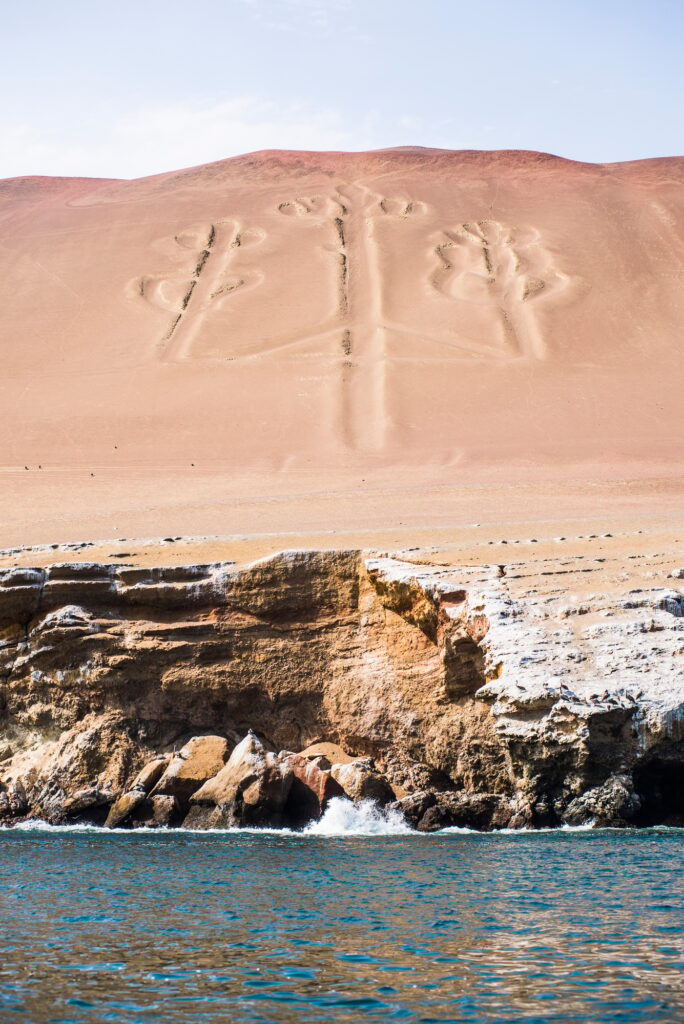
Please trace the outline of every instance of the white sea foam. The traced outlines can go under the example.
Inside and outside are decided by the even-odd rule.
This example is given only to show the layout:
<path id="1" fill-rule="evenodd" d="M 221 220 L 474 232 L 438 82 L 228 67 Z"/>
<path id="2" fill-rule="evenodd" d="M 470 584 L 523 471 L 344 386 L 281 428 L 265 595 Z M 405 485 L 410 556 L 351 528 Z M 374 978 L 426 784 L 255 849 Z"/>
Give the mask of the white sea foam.
<path id="1" fill-rule="evenodd" d="M 52 833 L 57 831 L 64 832 L 96 832 L 100 833 L 104 831 L 100 826 L 84 823 L 54 825 L 40 819 L 30 819 L 11 825 L 3 826 L 3 831 L 24 832 L 43 832 Z"/>
<path id="2" fill-rule="evenodd" d="M 303 833 L 307 836 L 361 836 L 406 835 L 414 832 L 397 810 L 385 810 L 370 800 L 365 800 L 356 805 L 346 798 L 334 797 L 329 803 L 321 819 L 308 826 Z"/>
<path id="3" fill-rule="evenodd" d="M 316 837 L 372 836 L 395 835 L 418 835 L 406 822 L 401 814 L 394 810 L 386 810 L 369 799 L 356 804 L 347 799 L 336 797 L 331 800 L 321 819 L 313 823 L 302 831 L 297 831 L 287 828 L 276 829 L 249 827 L 222 828 L 209 830 L 176 828 L 155 829 L 142 827 L 135 829 L 105 830 L 98 826 L 80 823 L 71 825 L 52 825 L 40 820 L 25 821 L 10 827 L 11 831 L 34 832 L 87 832 L 116 837 L 123 837 L 144 834 L 164 834 L 175 833 L 182 834 L 195 833 L 205 835 L 218 833 L 228 835 L 244 834 L 269 836 Z"/>
<path id="4" fill-rule="evenodd" d="M 682 828 L 662 825 L 652 826 L 647 829 L 631 829 L 604 827 L 597 828 L 590 823 L 533 829 L 499 829 L 486 833 L 463 827 L 447 827 L 431 833 L 421 833 L 410 827 L 399 812 L 383 808 L 368 799 L 356 805 L 346 798 L 333 798 L 321 819 L 311 824 L 301 831 L 288 828 L 232 827 L 210 829 L 137 827 L 139 828 L 106 830 L 100 826 L 85 823 L 53 825 L 38 819 L 28 820 L 12 825 L 0 826 L 0 832 L 89 833 L 124 840 L 136 837 L 195 834 L 204 836 L 217 835 L 235 836 L 244 835 L 301 839 L 323 837 L 337 838 L 352 837 L 410 836 L 416 839 L 427 839 L 451 836 L 489 836 L 519 838 L 531 838 L 545 834 L 650 832 L 677 833 L 684 832 Z"/>
<path id="5" fill-rule="evenodd" d="M 466 827 L 449 826 L 430 834 L 435 835 L 452 835 L 465 834 L 507 836 L 516 837 L 528 837 L 551 833 L 562 833 L 589 832 L 593 833 L 610 831 L 623 832 L 624 828 L 596 827 L 591 823 L 576 825 L 563 825 L 550 827 L 508 829 L 510 828 L 494 829 L 487 832 Z"/>

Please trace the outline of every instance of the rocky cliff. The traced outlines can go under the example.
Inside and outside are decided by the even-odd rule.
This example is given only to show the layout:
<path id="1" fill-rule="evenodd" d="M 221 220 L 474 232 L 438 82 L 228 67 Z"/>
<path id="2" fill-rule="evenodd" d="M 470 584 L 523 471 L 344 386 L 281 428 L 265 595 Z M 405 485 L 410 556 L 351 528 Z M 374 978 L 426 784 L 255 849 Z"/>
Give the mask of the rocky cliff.
<path id="1" fill-rule="evenodd" d="M 299 824 L 320 813 L 334 795 L 392 801 L 416 826 L 535 827 L 568 823 L 627 824 L 684 823 L 684 600 L 680 569 L 646 589 L 568 593 L 561 576 L 591 574 L 598 566 L 565 564 L 547 590 L 527 586 L 525 564 L 456 567 L 353 551 L 313 552 L 294 551 L 240 567 L 232 563 L 151 569 L 131 565 L 76 562 L 0 570 L 0 814 L 5 824 L 25 817 L 105 823 Z"/>

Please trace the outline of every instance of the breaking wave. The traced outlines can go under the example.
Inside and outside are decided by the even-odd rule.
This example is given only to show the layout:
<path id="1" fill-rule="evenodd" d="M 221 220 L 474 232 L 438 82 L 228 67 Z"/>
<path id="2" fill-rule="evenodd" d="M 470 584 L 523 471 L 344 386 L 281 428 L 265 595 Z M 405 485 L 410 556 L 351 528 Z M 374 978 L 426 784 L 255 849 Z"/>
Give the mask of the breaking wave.
<path id="1" fill-rule="evenodd" d="M 382 808 L 370 800 L 365 800 L 356 805 L 346 798 L 336 797 L 331 799 L 321 819 L 308 826 L 304 831 L 304 835 L 323 836 L 350 836 L 408 835 L 414 831 L 407 823 L 399 811 Z"/>
<path id="2" fill-rule="evenodd" d="M 81 823 L 65 825 L 52 825 L 40 820 L 28 820 L 8 827 L 7 831 L 38 832 L 88 832 L 115 837 L 129 836 L 137 834 L 158 835 L 173 833 L 184 835 L 191 833 L 206 835 L 217 834 L 234 835 L 243 833 L 271 836 L 314 837 L 327 837 L 402 835 L 420 835 L 408 825 L 399 811 L 384 809 L 369 799 L 356 804 L 342 796 L 332 798 L 320 820 L 314 822 L 301 831 L 288 828 L 273 828 L 239 827 L 212 829 L 162 828 L 147 828 L 106 830 L 99 826 Z"/>
<path id="3" fill-rule="evenodd" d="M 398 811 L 384 808 L 369 799 L 356 804 L 344 797 L 332 798 L 320 820 L 313 822 L 302 830 L 250 826 L 203 829 L 177 827 L 167 828 L 140 827 L 108 830 L 99 825 L 84 823 L 53 825 L 39 819 L 26 820 L 12 825 L 0 825 L 0 834 L 7 832 L 70 833 L 87 833 L 119 839 L 133 838 L 137 836 L 199 835 L 208 837 L 212 835 L 237 836 L 241 834 L 268 837 L 291 837 L 295 839 L 325 837 L 336 838 L 361 837 L 404 836 L 427 840 L 434 838 L 452 836 L 507 837 L 522 839 L 551 834 L 583 833 L 595 836 L 602 833 L 632 834 L 659 833 L 683 833 L 684 828 L 660 825 L 643 828 L 625 828 L 597 827 L 590 823 L 533 829 L 497 829 L 487 833 L 465 827 L 446 827 L 431 833 L 423 833 L 412 828 Z"/>

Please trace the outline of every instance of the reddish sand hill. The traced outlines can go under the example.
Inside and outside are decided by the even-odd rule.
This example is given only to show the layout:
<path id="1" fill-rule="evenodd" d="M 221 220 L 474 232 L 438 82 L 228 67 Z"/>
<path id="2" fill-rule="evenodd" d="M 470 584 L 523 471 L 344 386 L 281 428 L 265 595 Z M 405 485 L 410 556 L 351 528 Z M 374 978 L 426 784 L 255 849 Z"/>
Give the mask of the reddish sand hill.
<path id="1" fill-rule="evenodd" d="M 0 424 L 2 480 L 0 544 L 170 533 L 286 533 L 440 527 L 476 520 L 504 521 L 615 513 L 674 514 L 682 507 L 684 359 L 684 158 L 592 166 L 528 152 L 489 153 L 402 149 L 362 154 L 261 153 L 135 181 L 29 178 L 0 182 Z"/>

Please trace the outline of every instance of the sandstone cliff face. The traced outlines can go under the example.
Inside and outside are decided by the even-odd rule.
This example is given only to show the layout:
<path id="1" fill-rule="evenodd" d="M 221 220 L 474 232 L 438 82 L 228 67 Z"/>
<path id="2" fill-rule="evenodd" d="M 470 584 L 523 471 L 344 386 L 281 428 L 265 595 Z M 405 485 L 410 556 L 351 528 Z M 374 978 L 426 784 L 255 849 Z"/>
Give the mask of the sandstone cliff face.
<path id="1" fill-rule="evenodd" d="M 684 625 L 681 584 L 616 597 L 596 595 L 573 603 L 561 592 L 526 594 L 514 567 L 441 567 L 341 552 L 288 552 L 240 569 L 231 563 L 150 570 L 123 565 L 78 563 L 0 571 L 0 814 L 6 823 L 21 817 L 104 822 L 121 796 L 134 792 L 121 806 L 137 806 L 144 788 L 135 778 L 146 764 L 204 734 L 221 747 L 220 765 L 247 732 L 253 729 L 267 749 L 297 752 L 317 743 L 335 743 L 353 757 L 368 757 L 392 785 L 411 821 L 427 814 L 433 822 L 520 827 L 582 822 L 649 824 L 683 819 Z M 150 815 L 168 823 L 165 787 Z"/>

